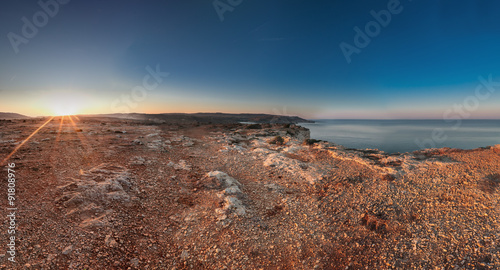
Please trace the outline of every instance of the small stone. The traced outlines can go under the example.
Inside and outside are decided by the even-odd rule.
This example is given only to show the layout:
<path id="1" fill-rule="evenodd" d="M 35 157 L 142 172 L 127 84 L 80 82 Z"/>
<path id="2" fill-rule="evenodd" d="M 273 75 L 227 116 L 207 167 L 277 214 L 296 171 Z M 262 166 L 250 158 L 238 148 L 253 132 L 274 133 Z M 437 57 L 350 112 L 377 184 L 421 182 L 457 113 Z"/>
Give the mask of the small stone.
<path id="1" fill-rule="evenodd" d="M 114 247 L 118 244 L 115 240 L 111 235 L 107 235 L 105 239 L 105 243 L 107 246 Z"/>
<path id="2" fill-rule="evenodd" d="M 136 145 L 143 145 L 143 142 L 137 139 L 132 142 L 132 143 Z"/>
<path id="3" fill-rule="evenodd" d="M 134 258 L 130 260 L 130 264 L 134 266 L 134 267 L 138 267 L 139 265 L 139 260 L 138 258 Z"/>
<path id="4" fill-rule="evenodd" d="M 46 260 L 48 261 L 46 262 L 50 262 L 55 259 L 56 255 L 57 254 L 50 254 L 48 255 Z"/>
<path id="5" fill-rule="evenodd" d="M 62 251 L 63 256 L 64 255 L 69 255 L 73 250 L 73 246 L 71 245 L 67 247 Z"/>
<path id="6" fill-rule="evenodd" d="M 183 260 L 187 260 L 185 259 L 189 258 L 189 254 L 187 250 L 183 250 L 181 254 L 181 259 Z"/>

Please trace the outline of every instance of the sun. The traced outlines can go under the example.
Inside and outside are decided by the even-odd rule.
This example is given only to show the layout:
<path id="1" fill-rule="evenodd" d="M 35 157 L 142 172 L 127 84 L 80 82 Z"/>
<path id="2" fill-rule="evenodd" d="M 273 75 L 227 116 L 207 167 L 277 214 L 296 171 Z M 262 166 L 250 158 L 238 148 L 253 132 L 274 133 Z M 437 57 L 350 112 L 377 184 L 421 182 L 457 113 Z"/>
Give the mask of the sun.
<path id="1" fill-rule="evenodd" d="M 68 107 L 70 106 L 64 106 L 62 105 L 58 108 L 53 108 L 54 116 L 64 116 L 73 115 L 77 114 L 77 110 L 74 108 Z"/>
<path id="2" fill-rule="evenodd" d="M 68 93 L 60 93 L 51 97 L 48 103 L 50 111 L 53 116 L 62 116 L 75 115 L 79 113 L 82 107 L 82 99 L 76 95 L 72 95 Z"/>

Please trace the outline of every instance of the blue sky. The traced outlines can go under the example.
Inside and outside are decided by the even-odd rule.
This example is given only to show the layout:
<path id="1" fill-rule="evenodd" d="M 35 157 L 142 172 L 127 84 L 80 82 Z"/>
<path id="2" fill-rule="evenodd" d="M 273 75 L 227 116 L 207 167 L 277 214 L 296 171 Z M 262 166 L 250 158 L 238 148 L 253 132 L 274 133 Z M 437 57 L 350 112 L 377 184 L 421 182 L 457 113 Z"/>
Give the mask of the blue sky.
<path id="1" fill-rule="evenodd" d="M 52 107 L 73 105 L 79 113 L 142 112 L 252 112 L 290 114 L 311 118 L 442 118 L 443 112 L 468 99 L 479 83 L 478 76 L 491 77 L 500 82 L 500 3 L 493 1 L 417 1 L 401 0 L 377 1 L 257 1 L 243 0 L 223 14 L 224 20 L 220 19 L 212 1 L 71 1 L 63 5 L 55 0 L 40 0 L 44 3 L 57 3 L 58 9 L 26 44 L 19 44 L 15 52 L 8 35 L 12 33 L 22 36 L 23 16 L 32 22 L 34 14 L 44 10 L 36 1 L 4 1 L 0 13 L 0 111 L 11 111 L 32 115 L 51 114 Z M 391 15 L 391 19 L 359 54 L 352 54 L 349 64 L 339 46 L 343 42 L 353 45 L 355 36 L 354 26 L 364 30 L 366 24 L 375 20 L 369 12 L 387 10 L 389 5 L 397 5 L 402 11 Z M 169 74 L 156 87 L 127 104 L 123 96 L 132 96 L 133 88 L 142 85 L 148 67 L 158 67 Z M 494 92 L 470 111 L 470 118 L 497 118 L 500 93 Z M 219 0 L 226 5 L 239 1 Z"/>

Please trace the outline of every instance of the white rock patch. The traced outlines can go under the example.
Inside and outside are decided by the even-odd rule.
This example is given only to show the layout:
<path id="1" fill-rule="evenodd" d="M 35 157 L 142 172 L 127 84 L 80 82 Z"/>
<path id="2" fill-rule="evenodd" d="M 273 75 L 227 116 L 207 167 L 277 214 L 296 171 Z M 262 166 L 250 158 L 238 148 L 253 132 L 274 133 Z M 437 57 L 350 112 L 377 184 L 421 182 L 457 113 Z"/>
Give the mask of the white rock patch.
<path id="1" fill-rule="evenodd" d="M 222 208 L 216 209 L 216 213 L 218 220 L 223 220 L 227 219 L 227 215 L 231 213 L 241 216 L 246 214 L 247 210 L 243 203 L 238 197 L 242 195 L 241 188 L 242 184 L 238 181 L 225 173 L 220 171 L 212 171 L 207 174 L 208 177 L 214 177 L 220 182 L 224 189 L 218 196 L 224 199 L 224 205 Z"/>
<path id="2" fill-rule="evenodd" d="M 183 170 L 190 171 L 192 169 L 190 165 L 184 160 L 180 160 L 178 164 L 177 164 L 173 162 L 169 162 L 167 165 L 167 166 L 174 167 L 174 169 L 179 170 Z"/>
<path id="3" fill-rule="evenodd" d="M 264 166 L 273 167 L 284 170 L 307 181 L 311 184 L 323 179 L 324 175 L 320 170 L 315 167 L 295 159 L 289 158 L 280 153 L 273 153 L 268 155 L 264 161 Z"/>
<path id="4" fill-rule="evenodd" d="M 68 184 L 58 187 L 58 191 L 63 194 L 54 201 L 68 209 L 66 216 L 74 216 L 79 217 L 83 222 L 79 225 L 84 227 L 93 226 L 102 226 L 106 224 L 105 220 L 107 215 L 112 212 L 111 208 L 113 204 L 123 204 L 131 201 L 132 197 L 130 193 L 132 189 L 131 177 L 127 169 L 123 167 L 104 163 L 82 174 L 77 178 L 72 178 Z"/>

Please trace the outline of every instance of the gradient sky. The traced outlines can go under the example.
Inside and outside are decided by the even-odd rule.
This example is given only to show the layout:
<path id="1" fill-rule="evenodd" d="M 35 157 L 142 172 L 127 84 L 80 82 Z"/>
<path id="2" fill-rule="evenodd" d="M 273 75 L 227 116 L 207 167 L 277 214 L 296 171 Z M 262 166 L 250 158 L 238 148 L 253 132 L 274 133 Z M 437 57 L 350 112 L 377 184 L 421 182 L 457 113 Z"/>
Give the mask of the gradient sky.
<path id="1" fill-rule="evenodd" d="M 9 32 L 22 36 L 23 16 L 33 23 L 33 15 L 43 10 L 37 1 L 3 0 L 0 12 L 0 111 L 16 112 L 32 116 L 53 114 L 71 107 L 79 113 L 145 112 L 149 113 L 172 112 L 252 112 L 297 115 L 309 118 L 442 118 L 444 112 L 472 99 L 479 76 L 500 81 L 500 2 L 492 0 L 474 1 L 400 0 L 401 13 L 392 15 L 390 23 L 380 31 L 360 53 L 351 55 L 351 63 L 347 62 L 339 46 L 343 41 L 354 46 L 355 26 L 364 29 L 367 23 L 374 20 L 369 11 L 387 10 L 389 1 L 318 1 L 280 0 L 272 1 L 244 0 L 225 13 L 222 22 L 211 0 L 173 1 L 75 1 L 60 5 L 58 12 L 38 29 L 38 33 L 25 44 L 20 44 L 16 53 L 9 39 Z M 499 118 L 500 89 L 469 110 L 467 118 Z M 134 87 L 142 86 L 144 77 L 148 75 L 147 67 L 157 67 L 168 74 L 156 88 L 145 91 L 146 95 L 127 103 L 122 99 L 132 95 Z M 156 82 L 150 77 L 149 84 Z"/>

